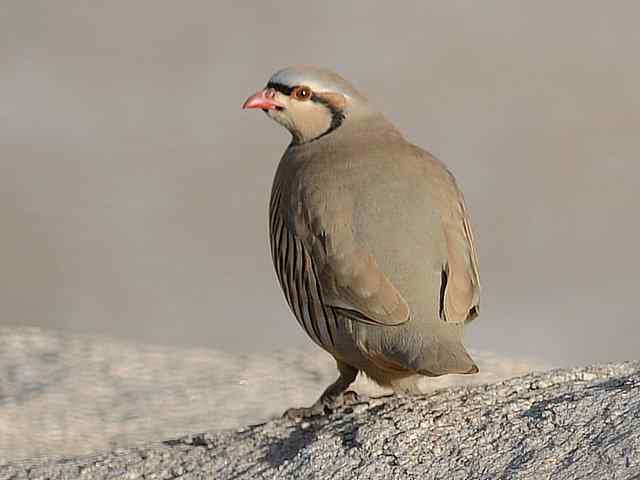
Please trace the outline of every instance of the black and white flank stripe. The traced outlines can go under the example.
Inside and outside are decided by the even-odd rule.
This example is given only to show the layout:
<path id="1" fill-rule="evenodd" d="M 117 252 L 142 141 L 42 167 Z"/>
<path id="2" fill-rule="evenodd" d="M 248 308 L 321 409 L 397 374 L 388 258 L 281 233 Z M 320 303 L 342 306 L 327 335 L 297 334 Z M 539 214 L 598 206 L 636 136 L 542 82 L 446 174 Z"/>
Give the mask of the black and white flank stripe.
<path id="1" fill-rule="evenodd" d="M 288 229 L 284 219 L 280 212 L 280 206 L 282 190 L 276 181 L 273 188 L 269 209 L 269 228 L 272 258 L 278 279 L 286 299 L 298 322 L 313 341 L 329 352 L 335 351 L 335 339 L 337 332 L 336 315 L 332 308 L 324 304 L 316 266 L 300 240 Z"/>

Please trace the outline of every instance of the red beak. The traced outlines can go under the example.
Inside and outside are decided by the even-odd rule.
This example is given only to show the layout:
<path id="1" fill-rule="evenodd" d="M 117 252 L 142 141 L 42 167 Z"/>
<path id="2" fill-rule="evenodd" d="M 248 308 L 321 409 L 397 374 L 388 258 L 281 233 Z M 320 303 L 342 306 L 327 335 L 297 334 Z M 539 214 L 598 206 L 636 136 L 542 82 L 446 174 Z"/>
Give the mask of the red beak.
<path id="1" fill-rule="evenodd" d="M 244 103 L 242 107 L 244 109 L 255 109 L 257 108 L 265 110 L 275 109 L 279 108 L 283 108 L 283 106 L 275 100 L 275 95 L 276 93 L 274 89 L 270 88 L 258 92 L 248 98 Z"/>

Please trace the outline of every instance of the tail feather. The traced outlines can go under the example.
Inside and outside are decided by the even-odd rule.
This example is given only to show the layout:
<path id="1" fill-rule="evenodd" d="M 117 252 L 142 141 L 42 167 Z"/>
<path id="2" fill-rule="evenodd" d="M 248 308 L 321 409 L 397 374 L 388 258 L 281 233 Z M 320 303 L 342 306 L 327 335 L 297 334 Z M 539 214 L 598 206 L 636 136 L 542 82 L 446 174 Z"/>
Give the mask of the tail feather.
<path id="1" fill-rule="evenodd" d="M 447 374 L 474 374 L 479 372 L 479 368 L 460 341 L 453 342 L 441 343 L 437 342 L 433 347 L 424 351 L 418 360 L 417 365 L 417 372 L 426 376 L 439 376 Z"/>

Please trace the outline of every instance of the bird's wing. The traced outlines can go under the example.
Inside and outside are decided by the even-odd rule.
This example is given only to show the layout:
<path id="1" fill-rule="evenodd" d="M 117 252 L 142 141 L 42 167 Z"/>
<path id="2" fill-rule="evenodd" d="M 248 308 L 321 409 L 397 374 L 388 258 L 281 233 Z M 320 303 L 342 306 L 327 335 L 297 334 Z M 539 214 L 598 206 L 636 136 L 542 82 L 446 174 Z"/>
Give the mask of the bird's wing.
<path id="1" fill-rule="evenodd" d="M 435 183 L 434 187 L 437 205 L 441 213 L 442 223 L 446 242 L 447 262 L 443 269 L 442 279 L 441 316 L 447 322 L 464 322 L 471 321 L 479 315 L 480 282 L 479 277 L 478 259 L 471 227 L 463 196 L 457 185 L 453 176 L 439 160 L 431 159 L 438 168 L 432 173 Z"/>
<path id="2" fill-rule="evenodd" d="M 367 323 L 371 323 L 389 326 L 401 324 L 409 320 L 409 307 L 406 301 L 383 272 L 379 268 L 374 257 L 363 249 L 356 249 L 348 257 L 335 255 L 327 258 L 320 273 L 320 280 L 324 293 L 326 303 L 337 309 L 350 318 Z"/>
<path id="3" fill-rule="evenodd" d="M 321 304 L 357 321 L 366 323 L 391 326 L 401 324 L 409 320 L 409 305 L 396 288 L 378 266 L 376 260 L 364 246 L 357 244 L 352 229 L 353 197 L 345 192 L 313 188 L 317 184 L 333 185 L 332 181 L 317 181 L 297 190 L 308 192 L 306 196 L 292 195 L 290 189 L 299 185 L 295 180 L 295 172 L 290 164 L 283 164 L 290 169 L 284 169 L 282 161 L 274 182 L 270 209 L 270 226 L 273 256 L 277 272 L 283 286 L 287 291 L 287 272 L 293 271 L 292 263 L 305 263 L 301 258 L 308 259 L 310 266 L 306 271 L 313 273 L 313 284 Z"/>
<path id="4" fill-rule="evenodd" d="M 357 244 L 350 229 L 343 222 L 336 222 L 333 216 L 330 227 L 321 221 L 311 222 L 307 242 L 312 259 L 317 269 L 317 273 L 323 296 L 324 304 L 337 310 L 342 314 L 354 320 L 366 323 L 388 326 L 398 325 L 408 321 L 410 313 L 409 305 L 389 279 L 379 267 L 375 258 L 362 246 Z"/>

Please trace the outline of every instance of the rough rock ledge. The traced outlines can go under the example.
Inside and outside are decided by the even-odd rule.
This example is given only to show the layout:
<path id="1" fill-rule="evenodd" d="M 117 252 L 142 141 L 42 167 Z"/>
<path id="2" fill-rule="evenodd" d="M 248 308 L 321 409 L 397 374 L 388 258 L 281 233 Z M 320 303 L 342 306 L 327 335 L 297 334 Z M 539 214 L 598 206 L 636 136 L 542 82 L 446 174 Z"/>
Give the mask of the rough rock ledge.
<path id="1" fill-rule="evenodd" d="M 547 371 L 488 385 L 460 387 L 437 391 L 423 397 L 393 397 L 371 401 L 326 416 L 296 423 L 282 419 L 234 431 L 199 434 L 137 448 L 116 450 L 102 455 L 61 460 L 22 461 L 0 467 L 0 480 L 45 479 L 308 479 L 548 479 L 640 479 L 640 361 L 576 369 Z"/>

